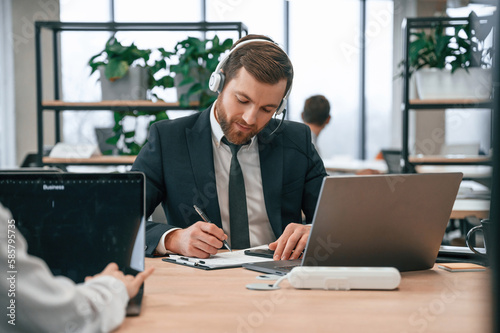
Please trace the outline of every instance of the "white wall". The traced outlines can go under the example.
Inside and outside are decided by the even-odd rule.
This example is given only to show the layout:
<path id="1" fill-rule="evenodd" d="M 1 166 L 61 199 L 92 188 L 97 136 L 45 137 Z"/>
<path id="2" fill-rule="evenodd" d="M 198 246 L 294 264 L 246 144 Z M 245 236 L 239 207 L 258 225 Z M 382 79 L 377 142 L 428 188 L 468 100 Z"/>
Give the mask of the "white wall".
<path id="1" fill-rule="evenodd" d="M 13 168 L 15 165 L 15 147 L 13 143 L 15 139 L 14 89 L 13 84 L 14 79 L 13 62 L 13 54 L 12 45 L 10 37 L 12 35 L 11 12 L 11 0 L 0 0 L 0 168 Z"/>
<path id="2" fill-rule="evenodd" d="M 46 20 L 59 21 L 59 0 L 13 0 L 12 5 L 12 27 L 13 35 L 15 86 L 16 144 L 16 164 L 19 165 L 28 153 L 37 151 L 36 109 L 36 83 L 35 60 L 35 37 L 34 22 L 40 20 Z M 42 65 L 45 76 L 43 83 L 45 99 L 53 99 L 53 80 L 49 77 L 52 71 L 51 43 L 44 43 L 43 53 L 42 57 L 43 61 Z M 45 136 L 44 141 L 49 144 L 54 144 L 54 119 L 52 113 L 48 113 L 44 118 L 44 132 Z M 46 31 L 42 36 L 42 41 L 49 41 L 50 34 Z"/>

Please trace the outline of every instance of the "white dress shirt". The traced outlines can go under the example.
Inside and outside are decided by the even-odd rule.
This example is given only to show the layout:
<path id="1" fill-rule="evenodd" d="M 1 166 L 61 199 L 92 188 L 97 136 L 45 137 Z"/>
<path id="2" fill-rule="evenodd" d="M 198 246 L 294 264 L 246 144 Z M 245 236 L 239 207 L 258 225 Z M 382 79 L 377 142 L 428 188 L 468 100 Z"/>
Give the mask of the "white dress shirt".
<path id="1" fill-rule="evenodd" d="M 321 157 L 321 154 L 318 146 L 317 143 L 318 136 L 312 131 L 311 132 L 311 136 L 312 142 L 316 150 Z"/>
<path id="2" fill-rule="evenodd" d="M 268 218 L 264 198 L 258 144 L 258 139 L 254 136 L 251 140 L 251 143 L 242 147 L 238 152 L 238 159 L 243 173 L 246 193 L 250 243 L 251 247 L 268 244 L 276 240 Z M 215 118 L 215 106 L 211 108 L 210 120 L 212 131 L 212 141 L 215 173 L 216 177 L 217 191 L 223 229 L 228 236 L 228 243 L 230 244 L 231 235 L 229 215 L 229 197 L 228 192 L 230 167 L 232 155 L 230 148 L 226 144 L 221 144 L 221 140 L 224 135 L 220 125 Z"/>
<path id="3" fill-rule="evenodd" d="M 108 332 L 113 330 L 121 324 L 125 316 L 125 309 L 129 298 L 124 284 L 119 280 L 110 276 L 101 276 L 81 284 L 76 284 L 71 280 L 62 276 L 54 277 L 44 261 L 28 254 L 26 241 L 18 229 L 10 228 L 9 225 L 15 225 L 9 212 L 0 204 L 0 259 L 0 302 L 3 306 L 3 317 L 0 323 L 0 332 Z M 12 259 L 15 250 L 15 266 L 7 267 L 8 259 Z M 12 319 L 7 314 L 15 314 L 15 326 L 9 323 Z M 10 242 L 13 247 L 7 248 L 8 239 L 14 239 L 15 243 Z M 15 304 L 15 310 L 6 309 L 11 303 Z M 15 281 L 15 291 L 10 283 Z M 75 259 L 75 265 L 79 264 Z"/>
<path id="4" fill-rule="evenodd" d="M 276 238 L 270 224 L 265 205 L 262 182 L 258 144 L 258 139 L 254 136 L 251 140 L 250 144 L 242 147 L 238 152 L 238 159 L 243 173 L 246 193 L 249 228 L 250 243 L 251 247 L 268 244 L 276 240 Z M 214 164 L 216 179 L 218 199 L 221 215 L 222 226 L 224 231 L 228 236 L 227 242 L 231 245 L 231 234 L 229 216 L 229 200 L 228 196 L 229 180 L 229 173 L 232 155 L 229 147 L 220 141 L 224 135 L 220 126 L 215 117 L 215 102 L 210 110 L 210 121 L 212 133 L 212 141 Z M 164 245 L 164 241 L 167 234 L 180 228 L 174 228 L 164 233 L 161 238 L 156 249 L 159 254 L 164 254 L 168 252 Z"/>

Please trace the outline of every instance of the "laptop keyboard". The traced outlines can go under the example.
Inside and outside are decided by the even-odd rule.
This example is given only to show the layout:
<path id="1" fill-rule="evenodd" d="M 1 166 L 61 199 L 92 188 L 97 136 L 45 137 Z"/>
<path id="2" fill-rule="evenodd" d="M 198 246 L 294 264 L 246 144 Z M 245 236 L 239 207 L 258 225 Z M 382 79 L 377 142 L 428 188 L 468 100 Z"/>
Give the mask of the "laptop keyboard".
<path id="1" fill-rule="evenodd" d="M 300 265 L 295 264 L 293 265 L 280 266 L 276 266 L 273 268 L 286 271 L 290 272 L 294 267 L 298 267 Z"/>

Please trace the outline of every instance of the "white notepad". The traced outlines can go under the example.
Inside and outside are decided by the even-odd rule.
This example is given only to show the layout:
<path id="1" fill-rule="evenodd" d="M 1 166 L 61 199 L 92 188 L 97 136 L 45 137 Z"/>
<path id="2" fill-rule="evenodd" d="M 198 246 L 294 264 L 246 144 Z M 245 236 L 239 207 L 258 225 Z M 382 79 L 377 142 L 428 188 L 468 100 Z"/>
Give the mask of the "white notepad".
<path id="1" fill-rule="evenodd" d="M 101 155 L 97 145 L 91 144 L 70 144 L 59 142 L 52 149 L 48 157 L 55 158 L 89 158 L 97 155 Z"/>
<path id="2" fill-rule="evenodd" d="M 272 259 L 247 255 L 243 254 L 245 250 L 240 250 L 229 252 L 225 252 L 210 256 L 210 258 L 204 259 L 189 257 L 178 255 L 171 255 L 167 258 L 161 259 L 164 261 L 184 265 L 206 270 L 240 267 L 246 263 L 250 263 L 268 261 L 272 261 Z M 268 249 L 267 245 L 250 248 L 253 249 Z"/>

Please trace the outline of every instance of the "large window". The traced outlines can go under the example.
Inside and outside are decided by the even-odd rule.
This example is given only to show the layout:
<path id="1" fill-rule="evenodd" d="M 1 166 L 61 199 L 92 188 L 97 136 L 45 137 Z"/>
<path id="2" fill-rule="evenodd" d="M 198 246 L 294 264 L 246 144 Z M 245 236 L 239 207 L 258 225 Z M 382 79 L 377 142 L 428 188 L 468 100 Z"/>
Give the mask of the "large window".
<path id="1" fill-rule="evenodd" d="M 365 97 L 366 101 L 366 139 L 365 143 L 366 147 L 365 155 L 367 159 L 372 159 L 379 153 L 382 148 L 389 148 L 391 141 L 391 127 L 397 124 L 391 124 L 392 102 L 393 64 L 396 60 L 392 58 L 393 40 L 393 28 L 394 6 L 392 1 L 376 0 L 378 1 L 367 1 L 366 16 L 367 16 L 366 29 L 366 80 L 365 85 L 366 93 Z"/>
<path id="2" fill-rule="evenodd" d="M 332 121 L 322 132 L 318 138 L 318 145 L 323 158 L 329 158 L 335 155 L 345 155 L 356 156 L 359 137 L 358 125 L 359 121 L 360 55 L 359 41 L 360 33 L 360 2 L 348 0 L 334 1 L 322 0 L 310 1 L 290 1 L 290 56 L 294 64 L 295 72 L 295 78 L 293 90 L 290 100 L 290 118 L 297 121 L 301 121 L 301 114 L 305 99 L 312 95 L 322 94 L 330 101 Z"/>
<path id="3" fill-rule="evenodd" d="M 206 18 L 209 22 L 232 21 L 239 21 L 244 23 L 249 29 L 249 34 L 262 34 L 270 37 L 276 42 L 283 46 L 285 37 L 284 24 L 285 20 L 284 13 L 285 1 L 276 0 L 272 1 L 266 0 L 206 0 L 207 8 Z"/>
<path id="4" fill-rule="evenodd" d="M 344 155 L 351 157 L 360 157 L 361 123 L 360 89 L 362 84 L 360 65 L 362 60 L 361 1 L 344 0 L 340 1 L 316 0 L 314 1 L 290 1 L 290 54 L 293 60 L 297 74 L 291 99 L 292 105 L 291 119 L 300 121 L 304 99 L 315 94 L 323 94 L 330 100 L 332 120 L 317 139 L 323 158 Z M 392 54 L 393 2 L 383 1 L 367 1 L 366 14 L 365 52 L 366 56 L 365 67 L 366 148 L 365 154 L 366 158 L 373 158 L 384 147 L 388 147 L 390 140 L 390 128 L 392 73 Z"/>
<path id="5" fill-rule="evenodd" d="M 111 0 L 98 0 L 84 1 L 78 0 L 61 3 L 61 20 L 77 22 L 108 22 L 112 20 L 119 22 L 198 22 L 202 20 L 199 0 L 170 1 L 156 0 L 144 0 L 138 5 L 136 1 L 128 0 L 115 0 L 113 13 Z M 90 57 L 102 51 L 107 39 L 111 36 L 111 32 L 63 32 L 61 40 L 62 85 L 64 101 L 99 101 L 101 97 L 98 72 L 89 77 L 90 68 L 87 64 Z M 70 143 L 96 143 L 94 128 L 113 126 L 114 122 L 112 113 L 107 111 L 97 111 L 85 112 L 64 112 L 63 125 L 64 141 Z M 134 32 L 120 32 L 116 34 L 117 39 L 124 44 L 128 45 L 133 42 L 141 48 L 152 48 L 163 47 L 167 49 L 172 49 L 178 41 L 187 37 L 187 32 Z M 139 119 L 138 140 L 144 140 L 147 134 L 139 129 L 147 127 L 148 119 Z M 175 91 L 171 89 L 160 95 L 164 99 L 168 101 L 176 101 Z M 124 128 L 135 126 L 135 120 L 126 119 Z M 190 33 L 200 38 L 199 33 Z M 96 13 L 96 6 L 101 9 Z M 171 6 L 174 1 L 176 6 Z"/>
<path id="6" fill-rule="evenodd" d="M 75 0 L 61 3 L 61 21 L 109 21 L 113 19 L 118 22 L 174 22 L 185 21 L 198 22 L 204 19 L 209 22 L 242 21 L 248 28 L 250 33 L 267 35 L 287 49 L 294 65 L 295 79 L 288 110 L 288 119 L 300 121 L 303 104 L 306 98 L 314 94 L 323 94 L 329 99 L 332 106 L 332 121 L 320 135 L 318 143 L 324 159 L 344 154 L 354 158 L 360 156 L 360 88 L 361 35 L 361 0 L 313 0 L 309 1 L 253 0 L 186 0 L 182 1 L 146 0 L 139 2 L 131 0 L 114 0 L 114 12 L 111 0 Z M 365 89 L 366 121 L 366 158 L 373 158 L 380 149 L 387 146 L 390 141 L 390 128 L 392 64 L 392 32 L 393 2 L 388 0 L 366 0 L 366 62 Z M 62 51 L 63 98 L 68 101 L 93 101 L 101 99 L 97 74 L 89 78 L 90 68 L 85 64 L 90 57 L 100 51 L 110 33 L 79 33 L 65 32 L 61 43 Z M 111 112 L 64 112 L 64 141 L 69 142 L 95 142 L 93 128 L 113 124 Z M 175 34 L 122 32 L 116 36 L 126 42 L 133 42 L 142 47 L 159 47 L 172 48 L 177 41 L 185 37 L 186 33 Z M 170 101 L 175 100 L 175 96 L 169 92 L 163 97 Z M 93 11 L 93 2 L 99 2 L 100 12 Z M 219 33 L 221 38 L 229 37 L 223 33 Z M 161 39 L 162 45 L 154 44 Z"/>
<path id="7" fill-rule="evenodd" d="M 96 76 L 89 77 L 90 68 L 86 65 L 91 56 L 99 52 L 109 37 L 109 33 L 97 32 L 63 32 L 61 37 L 62 95 L 64 100 L 72 102 L 83 101 L 97 101 L 101 98 Z M 95 143 L 94 133 L 94 127 L 101 127 L 112 126 L 112 113 L 103 111 L 93 112 L 63 112 L 63 141 L 70 143 Z M 76 22 L 109 22 L 111 6 L 100 0 L 89 0 L 87 1 L 62 1 L 60 7 L 60 13 L 61 21 Z M 99 8 L 98 12 L 94 8 Z"/>

